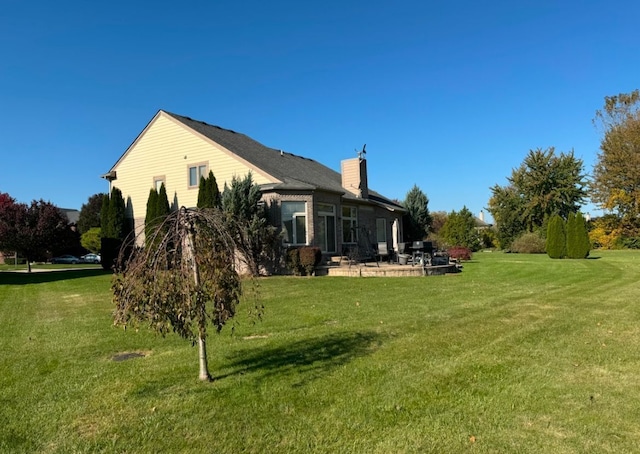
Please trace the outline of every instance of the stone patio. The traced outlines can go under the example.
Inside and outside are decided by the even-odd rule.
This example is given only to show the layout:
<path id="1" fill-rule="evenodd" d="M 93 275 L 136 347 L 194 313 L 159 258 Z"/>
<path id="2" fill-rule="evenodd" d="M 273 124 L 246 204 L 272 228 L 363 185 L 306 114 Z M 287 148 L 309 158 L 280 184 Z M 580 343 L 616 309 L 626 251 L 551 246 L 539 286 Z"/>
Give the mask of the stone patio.
<path id="1" fill-rule="evenodd" d="M 460 272 L 460 266 L 456 264 L 440 265 L 429 265 L 425 266 L 419 265 L 412 266 L 411 264 L 405 265 L 401 265 L 394 263 L 381 262 L 378 267 L 375 262 L 358 263 L 349 265 L 345 260 L 339 263 L 329 262 L 331 265 L 318 266 L 315 270 L 315 276 L 339 276 L 362 277 L 394 277 L 417 276 L 425 276 L 451 274 Z"/>

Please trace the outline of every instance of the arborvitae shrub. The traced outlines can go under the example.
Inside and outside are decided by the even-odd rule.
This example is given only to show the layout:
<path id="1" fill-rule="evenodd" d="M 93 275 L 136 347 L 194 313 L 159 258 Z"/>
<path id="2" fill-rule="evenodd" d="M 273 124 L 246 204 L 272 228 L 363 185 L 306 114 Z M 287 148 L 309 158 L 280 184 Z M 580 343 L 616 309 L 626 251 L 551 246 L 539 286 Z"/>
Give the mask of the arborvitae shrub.
<path id="1" fill-rule="evenodd" d="M 548 226 L 546 244 L 546 251 L 550 258 L 562 258 L 566 256 L 566 242 L 565 221 L 558 215 L 553 215 L 550 220 Z"/>
<path id="2" fill-rule="evenodd" d="M 201 175 L 199 182 L 199 186 L 197 202 L 197 208 L 206 208 L 210 207 L 210 199 L 209 194 L 207 190 L 207 181 L 205 177 Z"/>
<path id="3" fill-rule="evenodd" d="M 544 253 L 546 252 L 546 243 L 539 233 L 535 232 L 528 232 L 521 235 L 512 242 L 511 249 L 512 252 L 533 254 Z"/>
<path id="4" fill-rule="evenodd" d="M 121 239 L 111 238 L 104 238 L 104 236 L 101 240 L 101 265 L 103 269 L 107 270 L 111 270 L 115 262 L 118 257 L 122 243 Z"/>
<path id="5" fill-rule="evenodd" d="M 577 258 L 588 258 L 591 247 L 591 244 L 587 227 L 586 221 L 581 213 L 576 213 L 576 234 L 579 239 L 580 246 L 579 253 Z"/>
<path id="6" fill-rule="evenodd" d="M 570 213 L 567 220 L 566 231 L 567 257 L 575 259 L 584 259 L 589 255 L 590 247 L 590 242 L 585 221 L 581 213 Z"/>
<path id="7" fill-rule="evenodd" d="M 150 191 L 149 196 L 147 201 L 145 221 L 145 235 L 146 239 L 150 238 L 152 234 L 154 227 L 156 223 L 157 215 L 157 203 L 158 193 L 154 187 Z"/>
<path id="8" fill-rule="evenodd" d="M 575 213 L 572 212 L 568 214 L 567 219 L 565 226 L 566 240 L 566 254 L 567 258 L 578 258 L 581 249 L 577 235 L 576 228 L 576 218 Z"/>

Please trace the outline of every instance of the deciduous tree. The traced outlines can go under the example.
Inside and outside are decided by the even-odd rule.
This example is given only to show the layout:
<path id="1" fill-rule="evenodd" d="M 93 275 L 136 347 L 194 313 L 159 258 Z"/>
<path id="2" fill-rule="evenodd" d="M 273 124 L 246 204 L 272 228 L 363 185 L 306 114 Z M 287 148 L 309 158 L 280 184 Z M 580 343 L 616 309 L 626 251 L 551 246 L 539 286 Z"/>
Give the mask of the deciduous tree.
<path id="1" fill-rule="evenodd" d="M 95 227 L 90 229 L 86 232 L 81 235 L 81 245 L 86 249 L 94 253 L 99 253 L 101 249 L 101 227 Z"/>
<path id="2" fill-rule="evenodd" d="M 235 315 L 242 288 L 239 276 L 234 266 L 234 256 L 238 247 L 228 230 L 222 213 L 217 209 L 200 210 L 183 208 L 168 216 L 153 232 L 152 248 L 133 248 L 130 257 L 120 257 L 112 287 L 116 309 L 113 319 L 116 325 L 137 325 L 148 322 L 149 327 L 163 335 L 171 331 L 199 345 L 200 380 L 212 380 L 208 368 L 206 346 L 208 327 L 211 322 L 218 331 Z"/>
<path id="3" fill-rule="evenodd" d="M 102 202 L 105 195 L 106 194 L 100 193 L 89 196 L 87 203 L 83 204 L 80 211 L 77 226 L 79 233 L 83 234 L 92 228 L 101 227 L 101 219 L 100 215 L 102 207 Z"/>
<path id="4" fill-rule="evenodd" d="M 557 212 L 561 217 L 566 218 L 570 212 L 577 212 L 586 199 L 586 181 L 583 171 L 583 162 L 574 156 L 573 151 L 556 155 L 554 147 L 544 150 L 538 149 L 529 152 L 522 165 L 514 171 L 509 180 L 522 197 L 524 204 L 523 214 L 525 223 L 530 231 L 542 226 L 546 218 Z"/>
<path id="5" fill-rule="evenodd" d="M 622 93 L 616 96 L 605 97 L 605 104 L 603 109 L 597 111 L 594 123 L 599 124 L 604 130 L 597 161 L 594 167 L 593 178 L 591 185 L 591 199 L 602 208 L 615 212 L 621 220 L 620 226 L 624 236 L 640 236 L 640 90 L 635 90 L 627 94 Z"/>
<path id="6" fill-rule="evenodd" d="M 543 228 L 546 219 L 556 213 L 565 219 L 570 212 L 577 212 L 586 199 L 586 178 L 583 172 L 583 162 L 574 156 L 573 152 L 556 154 L 554 147 L 545 150 L 539 149 L 529 151 L 522 164 L 514 170 L 508 180 L 509 184 L 503 187 L 496 184 L 492 189 L 492 194 L 488 207 L 496 223 L 501 247 L 506 248 L 510 242 L 524 232 L 533 232 Z"/>
<path id="7" fill-rule="evenodd" d="M 492 195 L 489 201 L 488 209 L 492 215 L 497 228 L 496 235 L 500 248 L 507 250 L 511 248 L 512 243 L 526 231 L 526 227 L 523 214 L 524 210 L 524 204 L 521 196 L 513 185 L 503 186 L 496 185 L 491 188 Z"/>
<path id="8" fill-rule="evenodd" d="M 449 214 L 444 211 L 437 211 L 432 213 L 431 214 L 431 218 L 430 231 L 435 234 L 438 234 L 446 222 Z"/>
<path id="9" fill-rule="evenodd" d="M 77 242 L 77 238 L 69 226 L 67 218 L 61 210 L 49 202 L 35 200 L 29 205 L 18 203 L 7 194 L 0 194 L 0 250 L 16 252 L 27 259 L 28 271 L 31 272 L 30 262 L 37 260 L 41 260 L 49 256 L 60 253 L 74 246 L 73 241 Z"/>
<path id="10" fill-rule="evenodd" d="M 461 246 L 469 249 L 473 251 L 479 250 L 480 246 L 479 236 L 476 228 L 475 217 L 465 206 L 460 212 L 453 211 L 449 214 L 446 222 L 440 231 L 440 235 L 445 242 L 450 246 Z"/>

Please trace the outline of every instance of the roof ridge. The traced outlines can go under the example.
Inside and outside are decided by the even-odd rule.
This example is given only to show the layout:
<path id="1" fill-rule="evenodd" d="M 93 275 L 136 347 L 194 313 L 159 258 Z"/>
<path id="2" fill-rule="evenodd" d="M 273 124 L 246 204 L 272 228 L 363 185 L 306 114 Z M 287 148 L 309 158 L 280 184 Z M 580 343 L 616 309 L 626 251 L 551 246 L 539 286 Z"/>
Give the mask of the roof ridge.
<path id="1" fill-rule="evenodd" d="M 210 124 L 204 121 L 200 120 L 187 116 L 178 114 L 164 110 L 162 111 L 175 118 L 181 119 L 180 118 L 188 120 L 192 122 L 199 123 L 209 127 L 213 127 L 218 129 L 224 131 L 230 132 L 234 134 L 240 134 L 244 135 L 233 130 L 216 125 Z"/>

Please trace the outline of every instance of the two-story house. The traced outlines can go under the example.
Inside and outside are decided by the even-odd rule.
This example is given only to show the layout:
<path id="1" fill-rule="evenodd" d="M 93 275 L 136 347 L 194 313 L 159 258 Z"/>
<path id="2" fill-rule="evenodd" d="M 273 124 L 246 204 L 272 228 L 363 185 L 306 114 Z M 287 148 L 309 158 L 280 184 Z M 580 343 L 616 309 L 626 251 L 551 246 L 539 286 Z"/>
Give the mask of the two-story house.
<path id="1" fill-rule="evenodd" d="M 318 245 L 325 255 L 340 253 L 344 247 L 364 240 L 373 243 L 386 242 L 391 249 L 394 241 L 402 241 L 401 218 L 406 211 L 402 206 L 372 190 L 368 186 L 366 159 L 362 156 L 341 161 L 341 174 L 314 160 L 265 146 L 245 135 L 186 117 L 160 110 L 151 120 L 104 177 L 109 181 L 110 189 L 117 187 L 122 191 L 127 207 L 127 216 L 132 220 L 137 232 L 143 231 L 147 200 L 150 189 L 164 184 L 173 209 L 196 206 L 200 178 L 213 171 L 221 191 L 225 183 L 230 184 L 232 177 L 243 177 L 249 172 L 262 191 L 262 199 L 270 208 L 271 223 L 283 230 L 283 240 L 286 245 Z"/>

